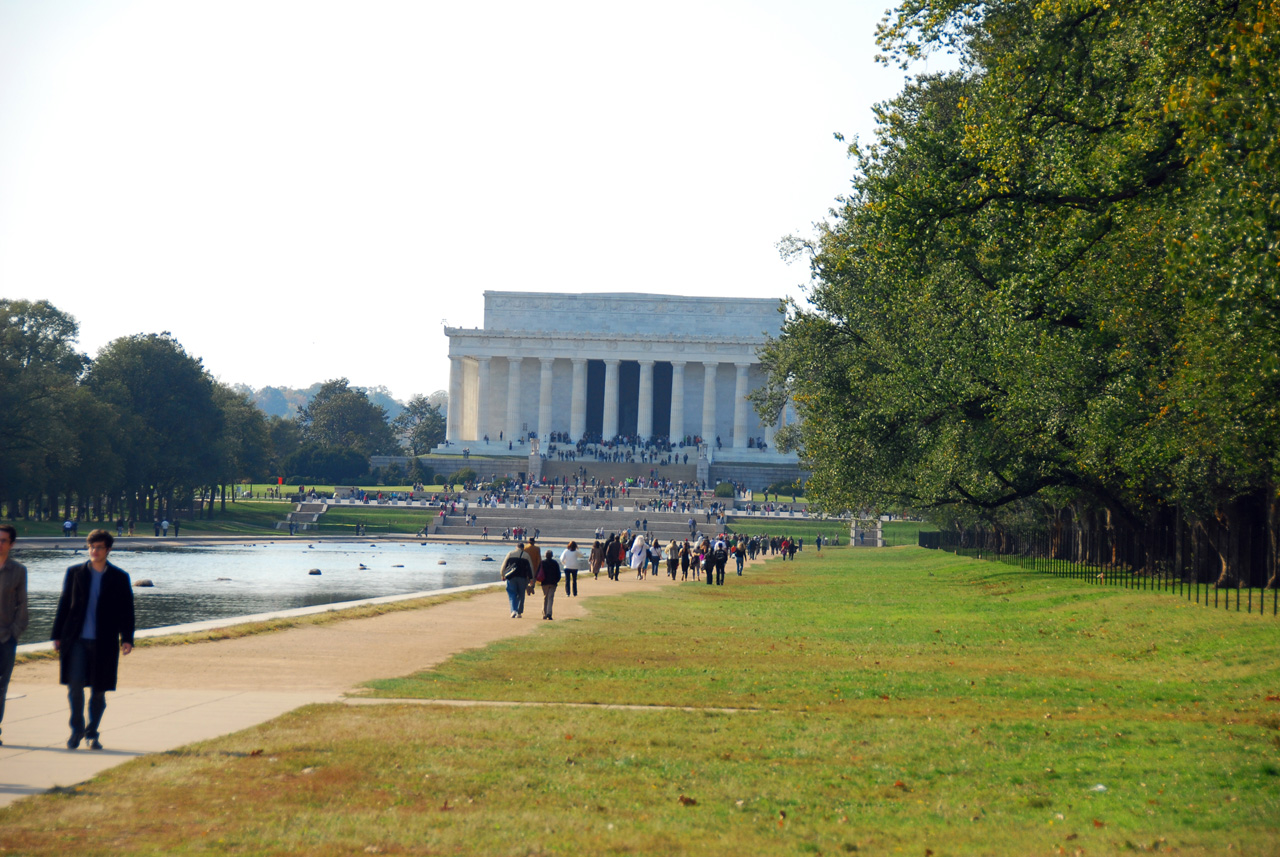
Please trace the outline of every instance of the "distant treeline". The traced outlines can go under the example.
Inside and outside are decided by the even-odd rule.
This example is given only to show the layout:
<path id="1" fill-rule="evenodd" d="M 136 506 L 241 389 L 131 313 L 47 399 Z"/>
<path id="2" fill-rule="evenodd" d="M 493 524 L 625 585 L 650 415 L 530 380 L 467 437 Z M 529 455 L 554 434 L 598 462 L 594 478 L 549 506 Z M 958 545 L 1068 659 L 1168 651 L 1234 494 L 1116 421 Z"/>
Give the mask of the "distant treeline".
<path id="1" fill-rule="evenodd" d="M 341 377 L 316 386 L 290 417 L 260 410 L 247 389 L 220 383 L 168 333 L 134 335 L 113 340 L 92 359 L 75 348 L 79 328 L 74 318 L 47 302 L 0 299 L 0 450 L 6 463 L 0 489 L 0 514 L 7 518 L 146 519 L 183 512 L 213 516 L 213 502 L 196 505 L 196 497 L 226 499 L 230 486 L 240 481 L 345 482 L 367 478 L 370 454 L 422 454 L 444 438 L 444 407 L 418 394 L 392 418 L 385 407 Z"/>

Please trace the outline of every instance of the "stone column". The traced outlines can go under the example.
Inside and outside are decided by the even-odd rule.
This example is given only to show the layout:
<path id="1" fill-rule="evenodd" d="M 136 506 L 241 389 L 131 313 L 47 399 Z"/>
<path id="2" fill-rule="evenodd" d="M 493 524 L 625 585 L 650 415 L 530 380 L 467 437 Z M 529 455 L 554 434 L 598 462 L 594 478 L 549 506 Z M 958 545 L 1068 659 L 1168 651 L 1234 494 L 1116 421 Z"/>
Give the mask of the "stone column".
<path id="1" fill-rule="evenodd" d="M 580 440 L 585 432 L 587 401 L 587 358 L 572 358 L 573 374 L 572 378 L 570 432 L 571 441 L 576 442 Z"/>
<path id="2" fill-rule="evenodd" d="M 773 451 L 774 441 L 779 416 L 775 415 L 775 419 L 765 427 L 764 438 L 765 443 L 769 449 L 769 451 Z"/>
<path id="3" fill-rule="evenodd" d="M 650 360 L 646 361 L 642 360 L 639 364 L 639 380 L 637 434 L 641 440 L 648 440 L 653 434 L 653 401 L 654 361 Z"/>
<path id="4" fill-rule="evenodd" d="M 478 365 L 477 378 L 477 418 L 476 441 L 482 441 L 489 432 L 490 380 L 490 357 L 477 358 Z"/>
<path id="5" fill-rule="evenodd" d="M 714 447 L 716 436 L 716 376 L 719 363 L 704 361 L 704 387 L 701 435 L 706 443 Z"/>
<path id="6" fill-rule="evenodd" d="M 519 438 L 521 429 L 520 408 L 521 378 L 521 371 L 522 357 L 508 357 L 508 388 L 505 439 L 509 441 L 513 441 Z"/>
<path id="7" fill-rule="evenodd" d="M 748 372 L 752 364 L 748 363 L 735 363 L 737 373 L 736 380 L 732 447 L 736 449 L 747 448 L 748 404 L 747 395 L 749 390 L 748 381 Z"/>
<path id="8" fill-rule="evenodd" d="M 539 407 L 538 438 L 545 447 L 551 429 L 552 413 L 552 386 L 554 358 L 539 358 L 541 366 Z"/>
<path id="9" fill-rule="evenodd" d="M 671 361 L 672 375 L 670 425 L 670 439 L 673 444 L 681 443 L 685 434 L 684 421 L 684 376 L 685 362 Z"/>
<path id="10" fill-rule="evenodd" d="M 620 360 L 605 360 L 604 402 L 602 435 L 605 441 L 612 439 L 618 432 L 619 380 L 619 370 Z"/>
<path id="11" fill-rule="evenodd" d="M 458 356 L 450 356 L 450 371 L 448 408 L 446 416 L 446 441 L 453 442 L 461 440 L 461 428 L 463 420 L 463 373 L 462 358 Z"/>

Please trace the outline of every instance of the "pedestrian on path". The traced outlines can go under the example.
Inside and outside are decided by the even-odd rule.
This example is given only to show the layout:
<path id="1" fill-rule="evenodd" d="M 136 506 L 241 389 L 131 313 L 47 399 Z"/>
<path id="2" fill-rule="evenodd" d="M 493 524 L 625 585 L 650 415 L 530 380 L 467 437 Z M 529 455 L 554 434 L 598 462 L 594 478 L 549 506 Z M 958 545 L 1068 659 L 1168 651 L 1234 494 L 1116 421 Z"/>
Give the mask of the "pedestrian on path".
<path id="1" fill-rule="evenodd" d="M 505 558 L 501 570 L 502 577 L 506 582 L 510 606 L 511 618 L 521 618 L 523 611 L 527 589 L 533 575 L 525 550 L 524 542 L 520 542 Z"/>
<path id="2" fill-rule="evenodd" d="M 542 589 L 544 601 L 544 620 L 553 620 L 553 604 L 557 588 L 562 576 L 561 567 L 554 557 L 553 551 L 548 549 L 545 556 L 540 565 L 537 578 Z"/>
<path id="3" fill-rule="evenodd" d="M 18 640 L 27 627 L 29 619 L 27 585 L 27 572 L 26 567 L 8 556 L 17 537 L 16 528 L 4 523 L 0 528 L 0 726 L 3 722 L 6 694 L 15 663 Z"/>
<path id="4" fill-rule="evenodd" d="M 51 634 L 54 647 L 60 654 L 60 682 L 68 687 L 71 735 L 67 742 L 68 749 L 75 750 L 86 737 L 92 750 L 100 750 L 99 727 L 106 705 L 105 693 L 116 689 L 120 653 L 127 656 L 132 651 L 135 625 L 133 597 L 128 574 L 107 560 L 115 539 L 107 530 L 95 529 L 87 536 L 88 562 L 71 566 L 67 571 Z M 84 693 L 86 686 L 91 690 L 86 724 Z"/>
<path id="5" fill-rule="evenodd" d="M 598 579 L 599 570 L 604 561 L 604 548 L 597 536 L 592 547 L 589 558 L 589 567 L 594 579 Z"/>
<path id="6" fill-rule="evenodd" d="M 577 580 L 581 556 L 576 541 L 570 541 L 560 557 L 560 563 L 564 577 L 565 593 L 567 597 L 576 597 L 578 593 L 577 588 Z"/>

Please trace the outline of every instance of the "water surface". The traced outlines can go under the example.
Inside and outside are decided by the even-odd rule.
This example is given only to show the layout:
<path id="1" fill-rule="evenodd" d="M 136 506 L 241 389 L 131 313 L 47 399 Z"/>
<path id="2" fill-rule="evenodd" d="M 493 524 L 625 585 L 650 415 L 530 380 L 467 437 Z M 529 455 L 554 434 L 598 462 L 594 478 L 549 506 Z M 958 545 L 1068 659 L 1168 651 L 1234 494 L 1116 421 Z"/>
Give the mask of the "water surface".
<path id="1" fill-rule="evenodd" d="M 498 565 L 512 545 L 454 545 L 431 543 L 316 543 L 312 546 L 292 542 L 285 544 L 235 545 L 208 547 L 171 547 L 134 551 L 116 548 L 109 559 L 130 574 L 134 583 L 150 578 L 153 588 L 134 587 L 137 628 L 151 628 L 374 597 L 436 590 L 498 580 Z M 31 623 L 20 643 L 48 641 L 67 566 L 87 560 L 85 550 L 15 550 L 13 557 L 28 567 Z M 321 575 L 308 574 L 311 568 L 320 568 Z M 482 561 L 487 554 L 496 562 Z"/>

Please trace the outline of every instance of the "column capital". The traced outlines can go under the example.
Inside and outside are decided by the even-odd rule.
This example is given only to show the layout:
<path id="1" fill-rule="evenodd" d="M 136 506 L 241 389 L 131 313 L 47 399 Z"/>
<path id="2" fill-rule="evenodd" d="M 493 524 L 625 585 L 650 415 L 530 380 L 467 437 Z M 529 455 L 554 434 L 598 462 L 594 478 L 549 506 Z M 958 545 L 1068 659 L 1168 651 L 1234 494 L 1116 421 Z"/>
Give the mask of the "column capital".
<path id="1" fill-rule="evenodd" d="M 735 366 L 739 369 L 749 369 L 757 364 L 753 362 L 735 362 Z"/>
<path id="2" fill-rule="evenodd" d="M 491 356 L 483 356 L 475 358 L 479 364 L 484 365 L 488 365 L 491 360 Z"/>
<path id="3" fill-rule="evenodd" d="M 582 357 L 573 357 L 569 359 L 571 359 L 572 365 L 576 366 L 586 364 L 590 358 Z"/>
<path id="4" fill-rule="evenodd" d="M 540 363 L 544 370 L 549 367 L 553 365 L 556 358 L 554 357 L 538 357 Z"/>
<path id="5" fill-rule="evenodd" d="M 607 366 L 611 366 L 618 367 L 622 361 L 621 358 L 606 358 L 601 361 Z"/>
<path id="6" fill-rule="evenodd" d="M 679 360 L 673 360 L 669 361 L 671 366 L 675 369 L 679 369 L 683 370 L 686 365 L 687 361 Z"/>
<path id="7" fill-rule="evenodd" d="M 655 360 L 638 360 L 639 365 L 644 366 L 654 366 L 656 362 Z"/>

